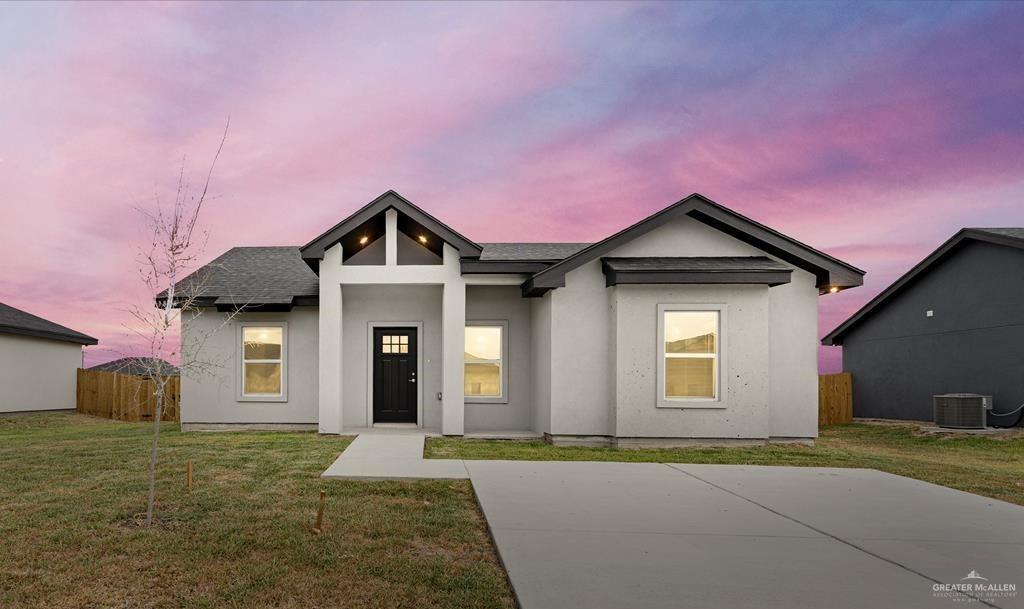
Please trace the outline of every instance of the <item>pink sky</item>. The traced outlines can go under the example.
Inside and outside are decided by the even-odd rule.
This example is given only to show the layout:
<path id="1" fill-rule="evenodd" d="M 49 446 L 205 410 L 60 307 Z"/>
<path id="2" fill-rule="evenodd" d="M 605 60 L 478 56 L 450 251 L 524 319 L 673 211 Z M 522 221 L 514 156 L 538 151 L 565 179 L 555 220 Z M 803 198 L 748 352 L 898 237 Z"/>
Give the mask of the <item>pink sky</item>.
<path id="1" fill-rule="evenodd" d="M 1013 4 L 383 4 L 7 4 L 0 13 L 0 300 L 100 338 L 86 353 L 90 365 L 133 350 L 124 309 L 147 300 L 135 271 L 134 252 L 144 239 L 142 220 L 131 208 L 170 191 L 183 155 L 196 180 L 207 165 L 229 114 L 232 127 L 213 183 L 215 198 L 202 222 L 210 233 L 206 260 L 235 245 L 300 245 L 386 189 L 393 188 L 476 241 L 595 241 L 695 191 L 868 271 L 865 287 L 821 298 L 820 333 L 824 334 L 962 226 L 1023 226 L 1024 181 L 1024 7 Z M 838 369 L 838 353 L 822 348 L 822 369 Z"/>

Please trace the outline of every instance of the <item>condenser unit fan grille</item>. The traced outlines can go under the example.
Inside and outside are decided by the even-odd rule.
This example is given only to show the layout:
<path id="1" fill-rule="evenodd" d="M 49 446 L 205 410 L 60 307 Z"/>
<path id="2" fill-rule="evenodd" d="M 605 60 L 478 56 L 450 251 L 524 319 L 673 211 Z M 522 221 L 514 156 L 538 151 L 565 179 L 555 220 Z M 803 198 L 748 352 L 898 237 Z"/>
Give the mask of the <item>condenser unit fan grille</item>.
<path id="1" fill-rule="evenodd" d="M 978 429 L 986 427 L 986 409 L 991 407 L 991 397 L 975 394 L 947 394 L 933 396 L 934 410 L 934 418 L 936 425 L 943 427 L 967 429 Z"/>

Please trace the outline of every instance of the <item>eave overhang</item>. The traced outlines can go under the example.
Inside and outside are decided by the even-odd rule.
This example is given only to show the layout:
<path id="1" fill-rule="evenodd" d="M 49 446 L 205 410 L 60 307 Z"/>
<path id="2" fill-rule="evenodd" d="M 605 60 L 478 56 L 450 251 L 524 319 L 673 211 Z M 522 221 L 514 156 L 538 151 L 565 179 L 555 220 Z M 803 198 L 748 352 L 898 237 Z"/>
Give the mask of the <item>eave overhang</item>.
<path id="1" fill-rule="evenodd" d="M 602 267 L 607 287 L 626 284 L 711 284 L 766 285 L 770 287 L 790 283 L 792 270 L 765 257 L 747 258 L 725 257 L 688 257 L 682 258 L 662 257 L 658 258 L 602 258 Z"/>

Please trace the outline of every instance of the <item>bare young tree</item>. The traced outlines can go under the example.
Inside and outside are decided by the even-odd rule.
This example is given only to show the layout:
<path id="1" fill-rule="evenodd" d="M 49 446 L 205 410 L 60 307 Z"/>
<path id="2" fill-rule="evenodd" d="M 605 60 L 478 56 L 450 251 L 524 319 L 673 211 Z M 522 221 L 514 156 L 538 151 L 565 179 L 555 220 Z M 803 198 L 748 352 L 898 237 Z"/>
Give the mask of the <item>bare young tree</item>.
<path id="1" fill-rule="evenodd" d="M 128 328 L 141 340 L 146 357 L 139 357 L 134 362 L 141 370 L 139 375 L 150 379 L 155 387 L 155 410 L 149 464 L 149 485 L 145 525 L 151 526 L 153 521 L 160 426 L 164 411 L 169 379 L 163 360 L 179 360 L 180 376 L 200 376 L 210 374 L 224 364 L 204 354 L 205 343 L 214 333 L 228 323 L 243 307 L 235 308 L 214 331 L 181 333 L 180 341 L 178 329 L 203 314 L 199 305 L 210 278 L 210 272 L 191 272 L 199 261 L 208 238 L 208 232 L 199 230 L 198 223 L 200 213 L 207 200 L 213 173 L 227 137 L 229 120 L 204 180 L 199 188 L 194 188 L 186 176 L 186 164 L 183 158 L 173 202 L 168 205 L 157 195 L 150 206 L 137 205 L 136 210 L 143 216 L 150 236 L 149 243 L 139 249 L 137 260 L 140 277 L 147 287 L 152 298 L 148 307 L 134 306 L 128 310 L 134 320 L 134 327 Z"/>

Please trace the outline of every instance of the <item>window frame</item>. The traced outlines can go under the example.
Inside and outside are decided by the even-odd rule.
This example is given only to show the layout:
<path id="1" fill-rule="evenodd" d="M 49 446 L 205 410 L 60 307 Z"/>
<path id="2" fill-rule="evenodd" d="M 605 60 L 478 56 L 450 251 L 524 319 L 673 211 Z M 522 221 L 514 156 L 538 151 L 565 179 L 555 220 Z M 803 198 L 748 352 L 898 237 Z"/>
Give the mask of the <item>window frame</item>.
<path id="1" fill-rule="evenodd" d="M 238 402 L 288 402 L 288 323 L 281 321 L 247 321 L 239 323 L 236 338 L 236 349 L 238 364 L 237 370 L 238 380 L 236 386 Z M 245 328 L 282 328 L 281 361 L 281 393 L 276 395 L 256 394 L 245 394 L 245 363 L 277 363 L 279 360 L 245 360 L 244 341 Z"/>
<path id="2" fill-rule="evenodd" d="M 510 390 L 508 382 L 509 376 L 509 339 L 508 332 L 509 324 L 508 320 L 471 320 L 467 319 L 464 327 L 501 327 L 501 350 L 499 362 L 499 379 L 501 391 L 499 396 L 476 396 L 464 394 L 464 404 L 508 404 Z M 465 357 L 463 363 L 463 378 L 465 374 Z M 465 391 L 465 384 L 463 380 L 463 391 Z"/>
<path id="3" fill-rule="evenodd" d="M 657 363 L 656 386 L 656 406 L 660 408 L 703 408 L 710 409 L 726 407 L 724 398 L 727 394 L 727 342 L 727 305 L 714 303 L 703 303 L 699 304 L 657 304 L 657 327 L 656 358 Z M 666 383 L 665 322 L 666 314 L 671 312 L 706 312 L 717 313 L 718 323 L 716 342 L 715 397 L 667 397 L 666 392 Z"/>

